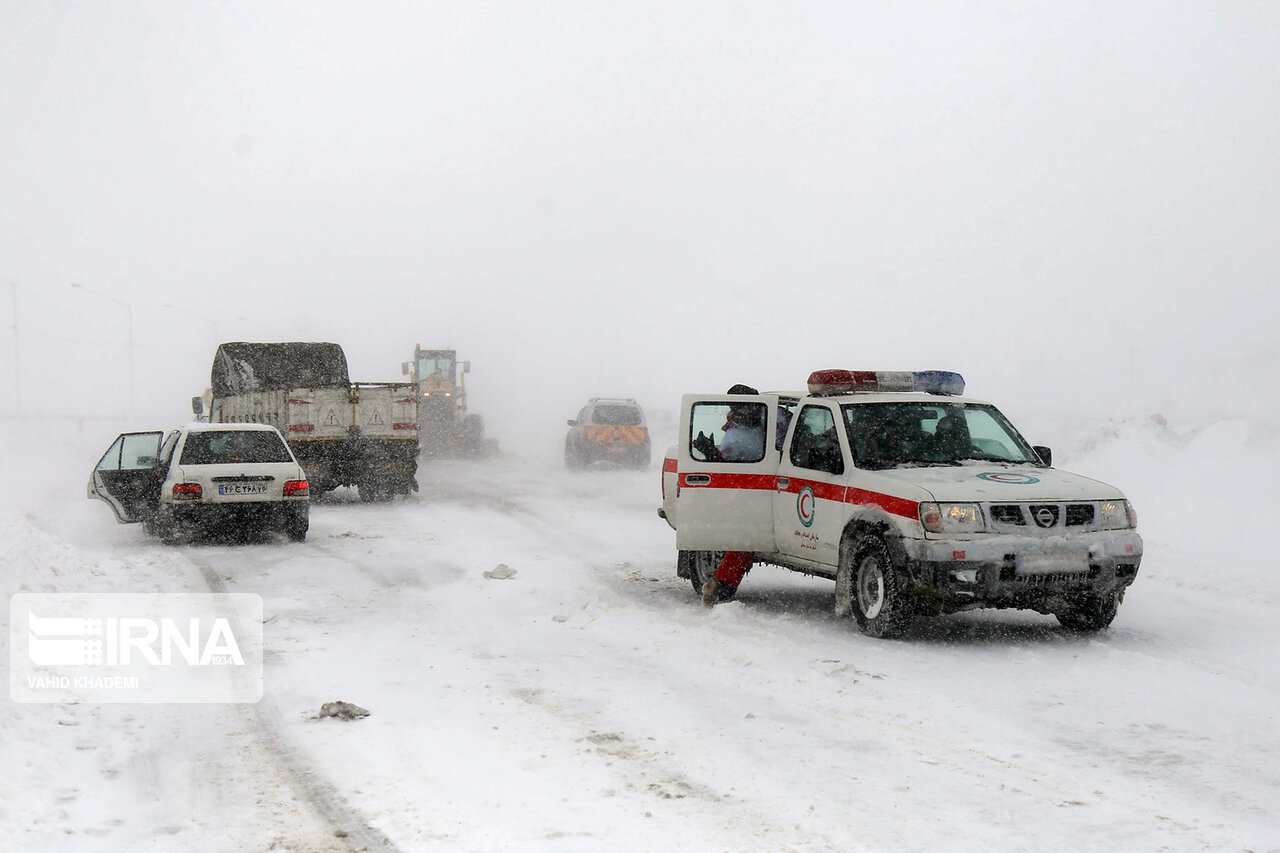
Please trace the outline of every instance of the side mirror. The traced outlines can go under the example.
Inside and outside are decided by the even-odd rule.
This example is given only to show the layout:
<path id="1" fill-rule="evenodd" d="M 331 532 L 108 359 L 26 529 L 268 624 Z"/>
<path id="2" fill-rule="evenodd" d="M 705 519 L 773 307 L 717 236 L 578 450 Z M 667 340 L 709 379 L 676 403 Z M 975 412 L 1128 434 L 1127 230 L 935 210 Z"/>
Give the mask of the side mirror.
<path id="1" fill-rule="evenodd" d="M 402 375 L 406 376 L 410 375 L 410 362 L 402 362 L 401 367 Z"/>
<path id="2" fill-rule="evenodd" d="M 136 463 L 138 467 L 152 467 L 156 465 L 158 461 L 158 458 L 154 456 L 144 455 L 136 457 Z"/>
<path id="3" fill-rule="evenodd" d="M 577 423 L 576 419 L 568 419 L 567 421 L 567 425 L 571 427 L 573 427 L 577 425 Z"/>
<path id="4" fill-rule="evenodd" d="M 470 361 L 464 361 L 461 363 L 462 369 L 462 374 L 469 374 L 470 370 Z"/>
<path id="5" fill-rule="evenodd" d="M 1033 449 L 1039 457 L 1046 467 L 1052 467 L 1052 452 L 1050 448 L 1046 446 L 1033 446 Z"/>
<path id="6" fill-rule="evenodd" d="M 191 397 L 191 406 L 193 414 L 199 417 L 203 414 L 204 409 L 202 397 L 198 396 Z"/>

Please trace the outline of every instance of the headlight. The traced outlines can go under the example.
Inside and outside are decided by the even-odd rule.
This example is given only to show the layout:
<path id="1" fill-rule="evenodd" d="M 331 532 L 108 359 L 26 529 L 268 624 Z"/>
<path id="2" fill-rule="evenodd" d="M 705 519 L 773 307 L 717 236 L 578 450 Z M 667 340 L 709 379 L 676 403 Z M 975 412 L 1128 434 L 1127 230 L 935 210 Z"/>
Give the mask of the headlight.
<path id="1" fill-rule="evenodd" d="M 1100 523 L 1101 529 L 1108 530 L 1136 528 L 1137 524 L 1136 512 L 1129 501 L 1125 499 L 1102 501 L 1100 508 Z"/>
<path id="2" fill-rule="evenodd" d="M 940 503 L 927 502 L 920 504 L 919 511 L 921 522 L 927 532 L 942 534 L 947 533 L 972 533 L 985 531 L 985 525 L 979 505 L 975 503 Z"/>

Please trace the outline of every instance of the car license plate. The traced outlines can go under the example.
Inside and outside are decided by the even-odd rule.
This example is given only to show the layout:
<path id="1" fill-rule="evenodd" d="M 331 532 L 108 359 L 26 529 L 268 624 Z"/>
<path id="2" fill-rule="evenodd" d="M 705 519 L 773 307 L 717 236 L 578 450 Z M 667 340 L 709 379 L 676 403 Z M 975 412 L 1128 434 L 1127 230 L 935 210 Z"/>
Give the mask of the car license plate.
<path id="1" fill-rule="evenodd" d="M 219 484 L 218 489 L 219 495 L 263 495 L 267 493 L 267 488 L 266 484 L 260 483 L 238 483 L 236 484 Z"/>
<path id="2" fill-rule="evenodd" d="M 1024 554 L 1018 555 L 1016 562 L 1017 573 L 1021 575 L 1056 573 L 1087 573 L 1089 569 L 1088 554 L 1084 552 L 1051 551 L 1046 553 Z"/>

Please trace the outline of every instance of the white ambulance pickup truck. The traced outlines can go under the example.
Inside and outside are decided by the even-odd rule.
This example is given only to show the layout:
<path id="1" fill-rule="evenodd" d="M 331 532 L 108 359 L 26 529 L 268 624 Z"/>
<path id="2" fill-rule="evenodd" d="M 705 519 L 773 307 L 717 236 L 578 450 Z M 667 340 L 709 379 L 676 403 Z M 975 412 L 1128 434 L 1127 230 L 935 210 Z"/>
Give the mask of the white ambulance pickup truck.
<path id="1" fill-rule="evenodd" d="M 753 560 L 835 580 L 835 613 L 854 617 L 861 632 L 878 638 L 899 635 L 914 615 L 937 615 L 975 608 L 1023 608 L 1054 615 L 1067 630 L 1095 632 L 1111 624 L 1126 589 L 1135 579 L 1144 549 L 1131 503 L 1113 486 L 1053 468 L 1049 448 L 1031 446 L 994 405 L 965 396 L 961 376 L 947 371 L 904 372 L 823 370 L 810 375 L 807 393 L 695 394 L 682 397 L 679 444 L 669 449 L 663 466 L 661 515 L 676 532 L 678 574 L 700 591 L 726 550 L 755 552 Z M 734 462 L 719 452 L 730 417 L 737 424 L 758 424 L 767 431 L 762 450 Z"/>

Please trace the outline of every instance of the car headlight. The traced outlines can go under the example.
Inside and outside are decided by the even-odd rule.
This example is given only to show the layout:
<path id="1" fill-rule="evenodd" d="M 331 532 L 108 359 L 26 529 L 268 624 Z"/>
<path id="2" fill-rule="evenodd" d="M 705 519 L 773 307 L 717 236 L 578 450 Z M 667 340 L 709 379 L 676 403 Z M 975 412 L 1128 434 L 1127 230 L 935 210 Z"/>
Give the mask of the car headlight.
<path id="1" fill-rule="evenodd" d="M 979 504 L 973 503 L 942 503 L 926 502 L 920 504 L 919 510 L 920 520 L 926 531 L 940 534 L 973 533 L 985 531 L 985 524 Z"/>
<path id="2" fill-rule="evenodd" d="M 1136 528 L 1137 524 L 1136 512 L 1130 502 L 1126 499 L 1103 501 L 1100 507 L 1100 525 L 1103 530 L 1127 529 Z"/>

